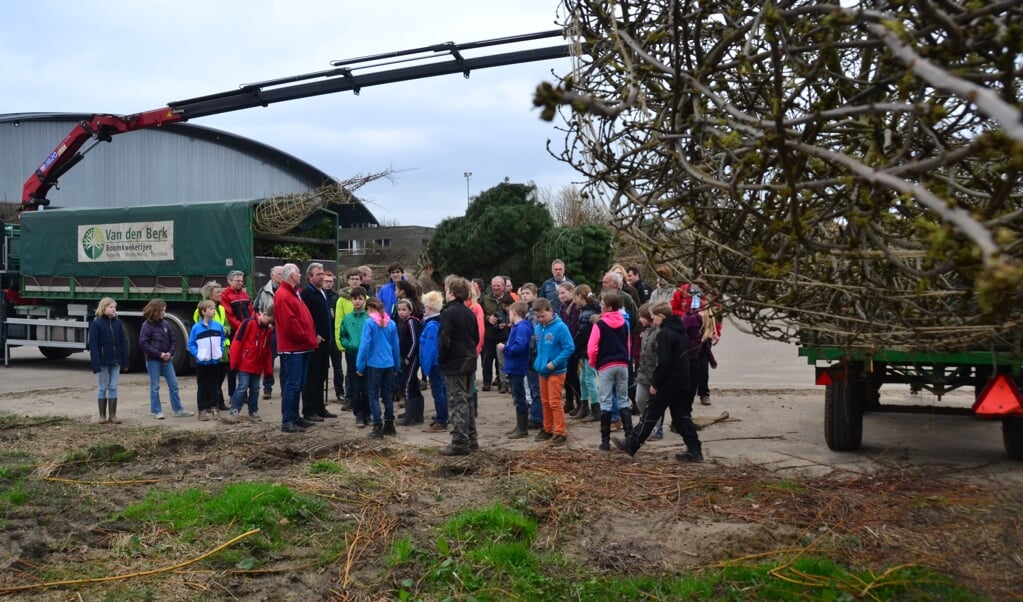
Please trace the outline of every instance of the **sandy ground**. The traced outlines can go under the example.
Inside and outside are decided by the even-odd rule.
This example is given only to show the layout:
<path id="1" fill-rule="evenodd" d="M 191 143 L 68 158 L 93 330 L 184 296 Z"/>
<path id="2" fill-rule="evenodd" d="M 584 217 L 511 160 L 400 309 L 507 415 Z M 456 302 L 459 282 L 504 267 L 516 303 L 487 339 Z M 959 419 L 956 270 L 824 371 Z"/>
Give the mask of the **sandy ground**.
<path id="1" fill-rule="evenodd" d="M 961 416 L 923 414 L 868 413 L 864 420 L 863 446 L 856 452 L 832 452 L 823 441 L 823 388 L 813 385 L 814 371 L 798 354 L 794 346 L 764 341 L 742 333 L 730 323 L 715 352 L 721 367 L 711 372 L 712 406 L 696 406 L 694 416 L 715 417 L 726 411 L 730 419 L 708 426 L 701 434 L 707 459 L 712 462 L 750 462 L 779 469 L 827 473 L 836 469 L 858 472 L 901 465 L 944 464 L 975 468 L 985 476 L 1023 482 L 1018 463 L 1008 459 L 1003 448 L 1000 422 Z M 34 415 L 61 415 L 84 421 L 95 420 L 95 378 L 83 353 L 61 361 L 48 361 L 34 348 L 14 348 L 10 366 L 0 370 L 0 412 Z M 149 413 L 147 375 L 139 373 L 122 374 L 119 413 L 125 424 L 216 432 L 231 429 L 279 429 L 279 390 L 271 400 L 260 402 L 265 423 L 233 425 L 170 417 L 158 422 Z M 481 446 L 515 450 L 537 446 L 532 440 L 508 440 L 502 435 L 513 426 L 514 414 L 509 394 L 481 393 L 479 425 Z M 907 387 L 882 390 L 882 403 L 969 406 L 973 399 L 969 393 L 958 390 L 940 400 L 926 392 L 911 396 Z M 596 424 L 568 419 L 569 448 L 596 450 L 600 437 Z M 418 447 L 440 447 L 448 442 L 445 434 L 427 433 L 419 427 L 400 428 L 394 444 Z M 315 427 L 317 438 L 336 436 L 359 437 L 365 431 L 356 428 L 350 414 Z M 646 456 L 669 457 L 682 448 L 680 437 L 668 432 L 663 441 L 650 441 L 636 457 L 640 461 Z M 180 378 L 184 405 L 194 410 L 195 380 L 191 375 Z M 162 396 L 165 413 L 170 411 L 165 387 Z M 427 418 L 433 406 L 427 392 Z M 307 433 L 295 437 L 313 437 Z"/>

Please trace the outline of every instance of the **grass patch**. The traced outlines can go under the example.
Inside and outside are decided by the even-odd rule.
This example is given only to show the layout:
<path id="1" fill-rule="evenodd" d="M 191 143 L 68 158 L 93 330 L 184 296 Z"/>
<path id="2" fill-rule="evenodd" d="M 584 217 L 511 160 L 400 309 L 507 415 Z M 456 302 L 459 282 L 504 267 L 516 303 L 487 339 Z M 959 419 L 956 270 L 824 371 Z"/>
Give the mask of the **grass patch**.
<path id="1" fill-rule="evenodd" d="M 279 549 L 288 542 L 289 535 L 296 531 L 295 527 L 317 520 L 325 513 L 324 504 L 314 497 L 298 494 L 285 486 L 263 483 L 238 483 L 229 485 L 214 494 L 195 487 L 179 492 L 152 491 L 143 502 L 127 508 L 118 514 L 118 518 L 134 521 L 169 525 L 185 541 L 201 541 L 212 532 L 222 533 L 221 537 L 230 537 L 258 528 L 262 532 L 241 542 L 241 548 L 223 551 L 220 558 L 247 569 L 256 565 L 247 554 L 259 550 Z"/>
<path id="2" fill-rule="evenodd" d="M 74 451 L 70 452 L 65 456 L 64 463 L 69 464 L 106 463 L 119 464 L 131 463 L 136 458 L 136 452 L 125 448 L 118 444 L 100 443 L 90 447 L 85 450 Z"/>
<path id="3" fill-rule="evenodd" d="M 738 565 L 712 569 L 702 569 L 687 575 L 633 575 L 595 574 L 591 567 L 570 564 L 562 556 L 532 548 L 538 528 L 534 520 L 521 513 L 498 504 L 487 508 L 459 513 L 440 526 L 433 544 L 418 546 L 408 538 L 394 540 L 387 558 L 400 589 L 392 595 L 401 600 L 426 599 L 556 601 L 569 599 L 591 602 L 640 599 L 661 600 L 784 601 L 796 599 L 817 600 L 937 600 L 960 602 L 978 599 L 975 593 L 958 587 L 954 580 L 924 567 L 910 566 L 895 567 L 880 574 L 850 570 L 824 558 L 801 557 L 785 564 Z"/>
<path id="4" fill-rule="evenodd" d="M 341 465 L 336 462 L 327 460 L 319 460 L 310 464 L 308 468 L 309 474 L 338 474 L 343 472 Z"/>

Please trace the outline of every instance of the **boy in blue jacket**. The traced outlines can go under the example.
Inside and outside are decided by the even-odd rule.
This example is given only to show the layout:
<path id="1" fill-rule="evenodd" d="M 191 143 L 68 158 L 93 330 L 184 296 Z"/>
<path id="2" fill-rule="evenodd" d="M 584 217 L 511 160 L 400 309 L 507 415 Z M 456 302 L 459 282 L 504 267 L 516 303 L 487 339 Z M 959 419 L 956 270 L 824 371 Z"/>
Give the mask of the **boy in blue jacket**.
<path id="1" fill-rule="evenodd" d="M 533 302 L 533 311 L 538 321 L 534 333 L 537 338 L 537 355 L 533 365 L 540 377 L 540 393 L 543 405 L 543 428 L 534 439 L 538 441 L 550 440 L 552 445 L 562 445 L 566 444 L 565 415 L 562 400 L 562 392 L 566 376 L 567 366 L 575 350 L 573 339 L 567 325 L 555 314 L 549 301 L 543 297 Z"/>
<path id="2" fill-rule="evenodd" d="M 188 350 L 195 360 L 196 364 L 197 392 L 197 414 L 200 421 L 210 420 L 214 414 L 214 409 L 217 405 L 217 393 L 220 389 L 219 367 L 223 353 L 225 333 L 223 326 L 214 319 L 217 307 L 211 299 L 204 299 L 198 303 L 197 312 L 200 318 L 192 327 L 187 345 Z"/>
<path id="3" fill-rule="evenodd" d="M 497 343 L 498 352 L 504 354 L 504 368 L 516 411 L 516 428 L 507 435 L 511 439 L 520 439 L 528 436 L 528 410 L 525 397 L 525 380 L 529 363 L 529 348 L 533 333 L 533 325 L 525 319 L 528 312 L 527 304 L 521 300 L 510 305 L 509 315 L 512 326 L 507 343 Z"/>
<path id="4" fill-rule="evenodd" d="M 432 291 L 423 295 L 424 318 L 420 335 L 420 344 L 419 349 L 422 371 L 429 381 L 431 394 L 434 402 L 436 415 L 431 424 L 423 430 L 427 432 L 447 432 L 448 413 L 447 402 L 447 390 L 443 372 L 439 366 L 438 355 L 438 348 L 440 329 L 440 323 L 439 319 L 444 300 L 442 294 L 436 291 Z"/>

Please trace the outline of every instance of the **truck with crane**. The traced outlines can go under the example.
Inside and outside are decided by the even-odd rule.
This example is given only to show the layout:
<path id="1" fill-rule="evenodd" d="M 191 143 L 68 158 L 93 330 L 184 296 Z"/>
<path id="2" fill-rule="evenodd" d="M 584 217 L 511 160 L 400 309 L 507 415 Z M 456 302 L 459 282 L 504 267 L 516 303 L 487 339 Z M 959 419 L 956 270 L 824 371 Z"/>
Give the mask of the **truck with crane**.
<path id="1" fill-rule="evenodd" d="M 349 90 L 356 94 L 366 87 L 459 73 L 468 78 L 474 70 L 568 57 L 570 47 L 565 43 L 473 57 L 470 52 L 564 36 L 560 29 L 465 43 L 450 42 L 331 62 L 330 69 L 247 84 L 233 90 L 168 103 L 165 107 L 129 115 L 98 114 L 77 124 L 23 183 L 19 223 L 3 224 L 0 319 L 0 345 L 6 366 L 13 346 L 36 346 L 46 358 L 59 359 L 86 349 L 88 323 L 98 298 L 108 296 L 118 299 L 118 309 L 129 333 L 131 366 L 140 367 L 144 359 L 136 346 L 143 308 L 148 299 L 159 297 L 168 302 L 167 320 L 174 326 L 179 345 L 174 364 L 179 371 L 188 368 L 185 346 L 200 288 L 207 279 L 221 279 L 233 269 L 247 274 L 247 290 L 254 291 L 253 273 L 266 272 L 277 260 L 256 258 L 260 241 L 286 240 L 314 246 L 317 256 L 331 263 L 337 260 L 338 216 L 323 203 L 315 204 L 288 230 L 260 227 L 257 212 L 265 203 L 287 201 L 282 199 L 160 205 L 119 208 L 49 209 L 48 191 L 101 142 L 111 142 L 115 135 L 182 122 L 201 117 Z M 309 237 L 306 230 L 331 219 L 333 236 Z"/>

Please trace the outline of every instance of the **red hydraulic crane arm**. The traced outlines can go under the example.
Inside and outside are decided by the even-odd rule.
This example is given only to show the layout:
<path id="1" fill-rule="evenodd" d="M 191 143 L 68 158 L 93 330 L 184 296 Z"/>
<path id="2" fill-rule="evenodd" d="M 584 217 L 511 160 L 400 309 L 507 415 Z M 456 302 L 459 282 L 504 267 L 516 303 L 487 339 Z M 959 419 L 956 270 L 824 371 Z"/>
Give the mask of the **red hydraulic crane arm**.
<path id="1" fill-rule="evenodd" d="M 45 206 L 49 204 L 46 194 L 57 182 L 60 177 L 77 164 L 92 147 L 82 151 L 82 147 L 91 139 L 109 142 L 113 135 L 136 130 L 157 127 L 169 123 L 181 122 L 185 119 L 181 112 L 165 107 L 160 109 L 125 116 L 109 115 L 95 115 L 89 120 L 79 122 L 50 154 L 43 163 L 23 185 L 22 208 Z"/>
<path id="2" fill-rule="evenodd" d="M 561 30 L 547 31 L 461 44 L 447 43 L 351 59 L 333 61 L 331 69 L 244 85 L 234 90 L 173 102 L 159 109 L 125 116 L 97 115 L 76 125 L 24 184 L 22 198 L 22 209 L 35 209 L 50 205 L 46 195 L 62 175 L 71 169 L 99 142 L 111 142 L 112 135 L 186 121 L 192 118 L 222 113 L 284 101 L 346 91 L 358 92 L 364 87 L 457 73 L 462 73 L 467 79 L 472 70 L 560 58 L 569 56 L 569 44 L 536 48 L 474 58 L 463 57 L 463 51 L 535 40 L 564 35 Z M 380 69 L 391 65 L 411 62 L 420 64 L 401 68 Z M 94 145 L 81 149 L 90 139 L 96 140 Z"/>

